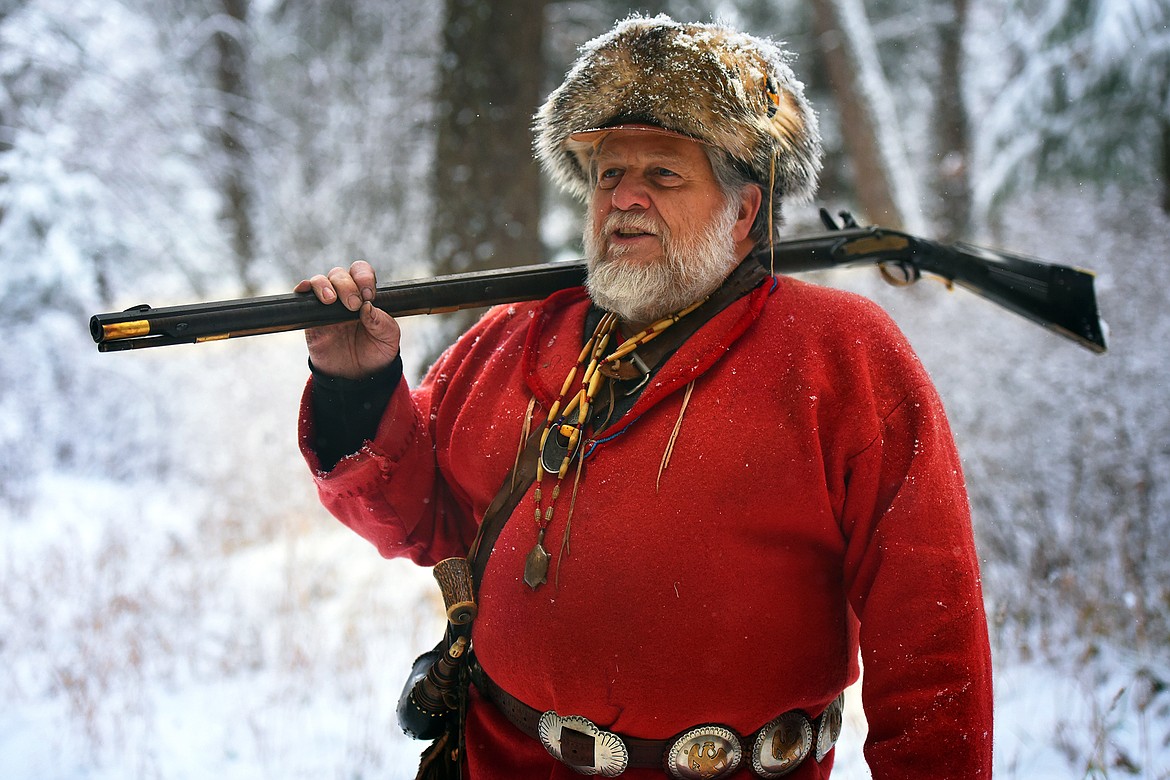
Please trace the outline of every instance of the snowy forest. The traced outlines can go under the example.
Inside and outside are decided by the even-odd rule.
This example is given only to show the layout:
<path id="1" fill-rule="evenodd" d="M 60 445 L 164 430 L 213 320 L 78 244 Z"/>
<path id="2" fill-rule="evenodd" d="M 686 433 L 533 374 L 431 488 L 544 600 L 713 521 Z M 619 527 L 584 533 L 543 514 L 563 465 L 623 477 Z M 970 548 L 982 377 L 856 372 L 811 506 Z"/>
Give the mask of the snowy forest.
<path id="1" fill-rule="evenodd" d="M 585 42 L 631 12 L 667 13 L 682 21 L 720 19 L 786 43 L 820 117 L 828 158 L 816 204 L 787 208 L 788 234 L 819 230 L 816 206 L 946 241 L 961 239 L 1093 270 L 1110 350 L 1098 356 L 968 292 L 930 281 L 895 290 L 871 268 L 821 273 L 813 280 L 869 295 L 894 315 L 931 373 L 949 411 L 969 485 L 996 666 L 996 778 L 1170 778 L 1170 323 L 1165 302 L 1170 272 L 1170 0 L 664 0 L 631 6 L 608 0 L 0 0 L 0 613 L 0 775 L 6 778 L 413 778 L 421 746 L 399 733 L 393 710 L 411 660 L 438 640 L 443 612 L 428 571 L 385 559 L 319 508 L 294 432 L 308 366 L 300 333 L 99 355 L 88 333 L 89 316 L 144 303 L 159 306 L 286 292 L 301 278 L 362 257 L 387 281 L 579 256 L 578 206 L 550 190 L 531 157 L 530 117 Z M 414 382 L 468 316 L 404 319 L 407 377 Z M 864 778 L 864 719 L 852 697 L 834 777 Z"/>

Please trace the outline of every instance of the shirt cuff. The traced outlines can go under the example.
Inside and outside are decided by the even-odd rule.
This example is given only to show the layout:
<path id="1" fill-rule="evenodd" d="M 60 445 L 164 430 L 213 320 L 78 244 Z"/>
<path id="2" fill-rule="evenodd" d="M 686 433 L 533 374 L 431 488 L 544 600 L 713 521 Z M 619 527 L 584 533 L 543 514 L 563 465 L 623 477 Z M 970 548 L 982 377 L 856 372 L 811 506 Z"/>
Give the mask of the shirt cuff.
<path id="1" fill-rule="evenodd" d="M 402 380 L 403 364 L 399 354 L 390 365 L 371 376 L 359 379 L 350 379 L 328 375 L 318 370 L 309 360 L 309 367 L 312 375 L 310 404 L 314 418 L 314 440 L 312 444 L 323 471 L 329 471 L 344 458 L 357 452 L 374 437 L 379 423 L 394 391 Z"/>

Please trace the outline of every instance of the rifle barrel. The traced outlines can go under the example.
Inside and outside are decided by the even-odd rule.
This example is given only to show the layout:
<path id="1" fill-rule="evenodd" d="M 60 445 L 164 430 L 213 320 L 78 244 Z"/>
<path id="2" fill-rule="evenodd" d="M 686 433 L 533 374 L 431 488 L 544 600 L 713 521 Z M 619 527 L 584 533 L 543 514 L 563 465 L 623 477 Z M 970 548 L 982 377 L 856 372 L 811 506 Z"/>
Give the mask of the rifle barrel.
<path id="1" fill-rule="evenodd" d="M 122 312 L 94 315 L 90 321 L 91 335 L 102 352 L 208 341 L 302 329 L 356 319 L 358 315 L 339 302 L 323 304 L 311 293 L 291 293 L 180 306 L 153 308 L 142 304 Z M 540 299 L 555 291 L 582 284 L 586 275 L 584 261 L 571 262 L 464 273 L 425 279 L 398 281 L 376 287 L 373 305 L 396 317 L 443 312 Z"/>

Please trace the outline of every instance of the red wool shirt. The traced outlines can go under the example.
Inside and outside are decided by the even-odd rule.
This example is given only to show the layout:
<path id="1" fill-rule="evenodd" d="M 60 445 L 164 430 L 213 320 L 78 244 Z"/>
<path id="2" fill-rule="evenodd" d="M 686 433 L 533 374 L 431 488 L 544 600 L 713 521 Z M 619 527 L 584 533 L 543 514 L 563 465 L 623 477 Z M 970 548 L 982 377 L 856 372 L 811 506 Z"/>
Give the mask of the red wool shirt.
<path id="1" fill-rule="evenodd" d="M 858 648 L 864 665 L 863 700 L 869 728 L 865 754 L 874 778 L 971 778 L 991 776 L 992 706 L 990 655 L 977 563 L 960 465 L 940 399 L 901 332 L 877 306 L 857 296 L 782 277 L 756 288 L 708 322 L 666 361 L 628 413 L 589 452 L 575 500 L 568 548 L 561 549 L 572 486 L 568 477 L 544 541 L 552 557 L 548 583 L 534 592 L 523 581 L 524 562 L 537 537 L 531 486 L 500 535 L 484 575 L 472 642 L 482 666 L 502 688 L 537 710 L 584 716 L 605 730 L 647 739 L 668 739 L 698 724 L 721 723 L 747 736 L 778 715 L 795 708 L 817 716 L 858 674 Z M 533 426 L 541 425 L 583 343 L 588 296 L 577 287 L 536 303 L 495 308 L 441 357 L 417 390 L 400 383 L 371 443 L 327 473 L 318 473 L 308 400 L 302 414 L 301 440 L 324 506 L 388 557 L 406 556 L 423 565 L 466 552 L 484 512 L 513 464 L 529 399 L 536 398 Z M 473 695 L 466 727 L 470 776 L 476 780 L 579 777 L 508 723 L 492 705 Z M 790 778 L 828 777 L 833 754 L 819 764 L 810 756 Z M 660 472 L 663 456 L 693 381 L 668 466 Z M 664 777 L 662 770 L 630 769 L 623 778 Z M 747 755 L 736 778 L 750 777 Z"/>

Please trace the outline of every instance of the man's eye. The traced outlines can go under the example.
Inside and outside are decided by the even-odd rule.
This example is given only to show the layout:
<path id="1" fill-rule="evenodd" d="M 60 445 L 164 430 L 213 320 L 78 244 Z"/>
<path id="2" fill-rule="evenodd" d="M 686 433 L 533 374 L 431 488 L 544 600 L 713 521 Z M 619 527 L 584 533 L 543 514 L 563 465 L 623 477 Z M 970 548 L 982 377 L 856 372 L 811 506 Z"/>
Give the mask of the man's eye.
<path id="1" fill-rule="evenodd" d="M 620 179 L 622 174 L 621 169 L 613 168 L 601 170 L 599 175 L 598 186 L 604 189 L 615 187 Z"/>
<path id="2" fill-rule="evenodd" d="M 674 185 L 681 182 L 681 175 L 670 169 L 661 167 L 654 170 L 653 174 L 660 184 L 667 185 Z"/>

